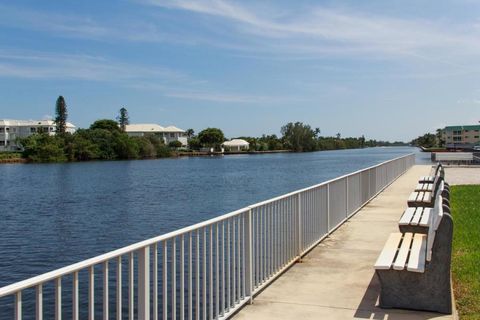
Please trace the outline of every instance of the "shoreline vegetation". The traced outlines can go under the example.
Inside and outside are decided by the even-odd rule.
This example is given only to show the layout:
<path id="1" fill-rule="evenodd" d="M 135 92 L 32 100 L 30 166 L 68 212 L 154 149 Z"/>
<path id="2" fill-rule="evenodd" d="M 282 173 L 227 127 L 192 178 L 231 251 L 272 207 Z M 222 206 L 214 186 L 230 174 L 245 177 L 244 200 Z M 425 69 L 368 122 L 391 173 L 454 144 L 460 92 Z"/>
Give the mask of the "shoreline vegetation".
<path id="1" fill-rule="evenodd" d="M 255 154 L 289 152 L 307 152 L 329 150 L 352 149 L 383 146 L 406 146 L 403 142 L 391 142 L 371 140 L 366 140 L 364 136 L 342 138 L 340 133 L 333 137 L 320 136 L 320 131 L 300 122 L 286 124 L 281 129 L 282 136 L 270 135 L 263 135 L 259 137 L 237 137 L 250 143 L 249 149 L 244 151 L 232 151 L 227 148 L 221 153 L 221 144 L 226 140 L 222 130 L 215 128 L 208 128 L 195 135 L 192 129 L 187 130 L 189 144 L 189 148 L 182 147 L 178 141 L 173 141 L 167 145 L 161 138 L 154 135 L 148 135 L 140 137 L 129 136 L 116 121 L 108 119 L 96 120 L 88 129 L 80 129 L 73 133 L 59 133 L 55 135 L 39 132 L 18 141 L 24 150 L 13 153 L 0 153 L 0 163 L 24 162 L 35 163 L 69 162 L 98 160 L 121 160 L 150 159 L 191 156 L 242 154 Z M 204 150 L 213 148 L 213 153 Z"/>
<path id="2" fill-rule="evenodd" d="M 444 134 L 443 129 L 436 129 L 435 133 L 427 133 L 412 140 L 410 143 L 413 146 L 419 147 L 423 152 L 442 152 L 447 151 L 446 146 L 446 142 L 444 138 Z"/>
<path id="3" fill-rule="evenodd" d="M 67 132 L 67 105 L 63 96 L 59 96 L 56 101 L 54 122 L 56 126 L 55 134 L 38 131 L 28 137 L 15 140 L 21 151 L 13 152 L 0 152 L 0 163 L 24 162 L 45 163 L 68 162 L 99 160 L 120 160 L 153 159 L 186 156 L 194 156 L 240 154 L 254 154 L 288 152 L 307 152 L 328 150 L 351 149 L 384 146 L 407 146 L 405 142 L 395 142 L 368 140 L 363 136 L 342 138 L 339 132 L 334 137 L 320 136 L 320 128 L 313 128 L 301 122 L 291 122 L 281 127 L 281 138 L 274 134 L 257 137 L 232 137 L 245 140 L 249 143 L 249 150 L 235 151 L 225 148 L 221 148 L 226 139 L 222 130 L 218 128 L 206 128 L 196 135 L 193 129 L 187 129 L 185 133 L 188 141 L 188 148 L 179 141 L 172 141 L 166 144 L 163 137 L 152 134 L 146 134 L 142 136 L 129 136 L 126 132 L 126 126 L 130 124 L 129 114 L 125 106 L 120 109 L 116 120 L 106 119 L 97 120 L 87 129 L 79 129 L 73 133 Z"/>

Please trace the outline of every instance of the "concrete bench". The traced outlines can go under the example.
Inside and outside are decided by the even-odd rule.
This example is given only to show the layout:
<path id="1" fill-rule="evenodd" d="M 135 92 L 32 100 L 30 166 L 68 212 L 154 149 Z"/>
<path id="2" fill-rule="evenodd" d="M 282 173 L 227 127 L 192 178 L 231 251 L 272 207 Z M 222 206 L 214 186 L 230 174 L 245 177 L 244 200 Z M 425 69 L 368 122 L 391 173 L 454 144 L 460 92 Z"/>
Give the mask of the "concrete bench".
<path id="1" fill-rule="evenodd" d="M 438 213 L 441 207 L 444 212 L 450 213 L 449 203 L 437 193 L 437 199 L 434 203 L 434 208 L 424 207 L 410 207 L 405 210 L 401 217 L 399 221 L 399 228 L 400 232 L 405 233 L 407 232 L 416 233 L 428 234 L 429 227 L 432 219 L 434 220 L 438 217 Z"/>
<path id="2" fill-rule="evenodd" d="M 434 184 L 432 183 L 418 183 L 416 187 L 415 186 L 415 191 L 426 191 L 431 192 L 433 190 Z"/>
<path id="3" fill-rule="evenodd" d="M 414 191 L 416 191 L 431 192 L 434 188 L 434 184 L 433 182 L 431 183 L 418 183 Z M 448 183 L 444 181 L 444 188 L 448 190 L 448 192 L 450 188 Z"/>
<path id="4" fill-rule="evenodd" d="M 437 176 L 444 178 L 445 173 L 444 170 L 443 166 L 439 163 L 438 162 L 434 170 L 433 171 L 429 176 L 424 176 L 420 177 L 419 182 L 420 183 L 433 183 L 433 182 Z"/>
<path id="5" fill-rule="evenodd" d="M 450 196 L 449 191 L 445 186 L 443 179 L 439 177 L 437 177 L 433 185 L 432 191 L 413 191 L 410 195 L 407 201 L 408 207 L 430 207 L 430 208 L 434 207 L 434 202 L 435 196 L 439 190 L 441 195 L 448 200 Z"/>
<path id="6" fill-rule="evenodd" d="M 449 184 L 445 181 L 445 177 L 444 172 L 442 166 L 441 169 L 437 172 L 435 176 L 424 176 L 420 178 L 418 183 L 416 186 L 414 191 L 417 191 L 430 192 L 434 189 L 436 184 L 440 182 L 442 179 L 444 182 L 444 187 L 449 190 Z"/>
<path id="7" fill-rule="evenodd" d="M 440 205 L 439 210 L 430 216 L 428 234 L 407 232 L 403 233 L 392 233 L 386 243 L 375 264 L 375 269 L 381 285 L 379 304 L 381 308 L 397 308 L 430 311 L 452 314 L 450 269 L 451 261 L 451 251 L 453 231 L 453 221 L 449 213 L 444 213 Z"/>

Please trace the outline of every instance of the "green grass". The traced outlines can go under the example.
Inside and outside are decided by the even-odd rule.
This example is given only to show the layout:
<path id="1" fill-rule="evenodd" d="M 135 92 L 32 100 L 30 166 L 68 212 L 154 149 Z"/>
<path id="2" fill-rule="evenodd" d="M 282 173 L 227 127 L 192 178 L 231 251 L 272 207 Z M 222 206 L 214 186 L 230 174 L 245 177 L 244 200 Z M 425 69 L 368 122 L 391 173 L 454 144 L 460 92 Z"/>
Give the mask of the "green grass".
<path id="1" fill-rule="evenodd" d="M 460 318 L 469 320 L 476 319 L 480 319 L 480 185 L 451 186 L 451 206 L 454 223 L 454 232 L 452 262 L 452 274 L 456 301 Z"/>

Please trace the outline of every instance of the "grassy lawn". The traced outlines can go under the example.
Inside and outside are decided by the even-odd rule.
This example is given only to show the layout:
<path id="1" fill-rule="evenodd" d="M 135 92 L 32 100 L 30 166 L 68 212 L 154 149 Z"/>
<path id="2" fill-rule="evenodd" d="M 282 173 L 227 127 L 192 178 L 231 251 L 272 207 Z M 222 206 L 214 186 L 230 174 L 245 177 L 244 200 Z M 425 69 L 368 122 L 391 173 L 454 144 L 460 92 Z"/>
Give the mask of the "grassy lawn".
<path id="1" fill-rule="evenodd" d="M 454 233 L 452 263 L 452 271 L 454 286 L 455 296 L 460 317 L 460 319 L 480 319 L 480 185 L 472 185 L 470 186 L 451 186 L 451 202 L 454 225 Z"/>

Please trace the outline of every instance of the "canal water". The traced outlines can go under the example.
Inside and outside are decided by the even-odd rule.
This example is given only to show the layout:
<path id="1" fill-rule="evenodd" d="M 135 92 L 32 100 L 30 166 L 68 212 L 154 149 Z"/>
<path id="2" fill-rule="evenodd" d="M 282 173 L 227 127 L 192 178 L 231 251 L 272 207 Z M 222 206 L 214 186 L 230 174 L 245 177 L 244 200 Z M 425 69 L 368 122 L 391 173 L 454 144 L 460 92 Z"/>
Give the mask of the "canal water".
<path id="1" fill-rule="evenodd" d="M 36 275 L 142 240 L 202 221 L 257 202 L 312 185 L 413 152 L 417 154 L 417 162 L 429 162 L 426 157 L 413 148 L 394 147 L 290 154 L 238 155 L 218 157 L 197 157 L 172 159 L 134 161 L 96 162 L 57 164 L 0 165 L 0 287 Z"/>

